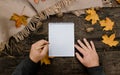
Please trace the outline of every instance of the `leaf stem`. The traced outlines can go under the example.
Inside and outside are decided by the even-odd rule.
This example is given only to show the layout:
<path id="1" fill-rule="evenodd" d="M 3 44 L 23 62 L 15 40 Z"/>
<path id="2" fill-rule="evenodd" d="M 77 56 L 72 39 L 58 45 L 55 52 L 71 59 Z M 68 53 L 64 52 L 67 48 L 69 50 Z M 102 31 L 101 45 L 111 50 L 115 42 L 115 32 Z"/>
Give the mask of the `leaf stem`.
<path id="1" fill-rule="evenodd" d="M 25 5 L 22 10 L 21 14 L 22 16 L 25 9 Z"/>

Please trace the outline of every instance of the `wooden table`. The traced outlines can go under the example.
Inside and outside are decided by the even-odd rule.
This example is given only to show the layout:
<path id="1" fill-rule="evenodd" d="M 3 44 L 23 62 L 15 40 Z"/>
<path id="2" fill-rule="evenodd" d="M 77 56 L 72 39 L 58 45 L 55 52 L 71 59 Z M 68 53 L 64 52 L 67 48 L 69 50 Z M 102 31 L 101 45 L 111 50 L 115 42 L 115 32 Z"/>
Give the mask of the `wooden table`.
<path id="1" fill-rule="evenodd" d="M 5 53 L 1 54 L 0 61 L 0 75 L 10 75 L 13 71 L 17 65 L 18 64 L 19 64 L 21 60 L 22 60 L 28 55 L 30 48 L 31 44 L 41 39 L 48 39 L 48 23 L 51 22 L 74 22 L 75 24 L 75 42 L 77 39 L 81 39 L 86 38 L 89 40 L 93 40 L 96 46 L 96 48 L 100 58 L 100 63 L 103 67 L 106 74 L 107 75 L 120 75 L 120 44 L 116 47 L 110 47 L 106 45 L 101 42 L 102 38 L 101 39 L 102 35 L 107 34 L 111 34 L 115 32 L 116 34 L 116 40 L 120 41 L 120 8 L 103 8 L 97 11 L 97 12 L 102 20 L 103 19 L 106 17 L 108 17 L 112 19 L 115 23 L 115 25 L 113 31 L 110 31 L 106 32 L 101 29 L 103 28 L 99 26 L 99 23 L 95 24 L 94 26 L 89 22 L 85 21 L 85 19 L 84 19 L 86 15 L 82 15 L 79 17 L 74 16 L 76 15 L 70 14 L 64 14 L 64 16 L 59 18 L 58 17 L 54 15 L 55 16 L 50 16 L 50 18 L 44 21 L 43 22 L 43 26 L 44 27 L 40 28 L 34 32 L 31 32 L 31 35 L 24 40 L 20 42 L 16 43 L 16 42 L 13 37 L 10 39 L 11 43 L 12 44 L 10 49 L 9 48 L 9 52 L 8 50 L 5 51 L 9 54 L 11 54 L 10 50 L 11 50 L 12 48 L 13 52 L 12 55 L 16 56 L 14 57 L 16 58 L 4 55 L 7 53 Z M 76 58 L 53 58 L 55 59 L 51 59 L 51 65 L 44 65 L 40 67 L 40 71 L 39 71 L 38 75 L 66 75 L 64 74 L 73 75 L 87 75 L 86 70 L 86 69 L 81 63 L 80 64 Z M 94 29 L 94 31 L 90 32 L 86 32 L 86 28 L 90 28 L 88 27 L 93 27 Z M 14 44 L 15 43 L 17 44 Z"/>

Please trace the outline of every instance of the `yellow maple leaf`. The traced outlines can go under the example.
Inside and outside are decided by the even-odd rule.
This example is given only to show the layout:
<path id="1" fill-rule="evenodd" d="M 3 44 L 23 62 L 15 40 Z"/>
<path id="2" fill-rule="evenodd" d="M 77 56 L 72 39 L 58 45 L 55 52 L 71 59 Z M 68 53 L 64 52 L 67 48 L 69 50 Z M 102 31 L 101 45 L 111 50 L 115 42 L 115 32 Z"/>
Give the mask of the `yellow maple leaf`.
<path id="1" fill-rule="evenodd" d="M 29 17 L 25 15 L 21 15 L 21 16 L 15 13 L 11 16 L 10 20 L 12 20 L 16 22 L 15 27 L 16 25 L 16 28 L 20 27 L 22 25 L 27 25 L 27 20 Z"/>
<path id="2" fill-rule="evenodd" d="M 106 18 L 106 20 L 101 20 L 100 23 L 101 26 L 105 28 L 103 30 L 109 31 L 107 30 L 112 30 L 114 25 L 114 21 L 113 23 L 110 18 Z"/>
<path id="3" fill-rule="evenodd" d="M 110 46 L 110 47 L 115 46 L 119 43 L 118 41 L 114 41 L 115 37 L 115 34 L 110 35 L 109 37 L 106 35 L 102 36 L 102 40 L 103 38 L 102 42 Z"/>
<path id="4" fill-rule="evenodd" d="M 89 21 L 92 20 L 92 24 L 94 25 L 99 19 L 99 17 L 95 10 L 94 9 L 93 7 L 92 9 L 90 9 L 86 10 L 87 15 L 88 14 L 85 19 L 85 20 Z"/>
<path id="5" fill-rule="evenodd" d="M 43 64 L 43 63 L 47 65 L 52 63 L 50 61 L 48 55 L 47 55 L 41 60 L 41 64 Z"/>
<path id="6" fill-rule="evenodd" d="M 115 0 L 119 3 L 120 3 L 120 0 Z"/>

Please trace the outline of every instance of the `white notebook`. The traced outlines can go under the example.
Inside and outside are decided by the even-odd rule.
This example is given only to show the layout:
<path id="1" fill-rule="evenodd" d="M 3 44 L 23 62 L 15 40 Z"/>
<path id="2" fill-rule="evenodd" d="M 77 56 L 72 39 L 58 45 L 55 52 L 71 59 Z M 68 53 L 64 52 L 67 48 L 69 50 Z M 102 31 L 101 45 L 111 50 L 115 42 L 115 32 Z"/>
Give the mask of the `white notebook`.
<path id="1" fill-rule="evenodd" d="M 49 47 L 49 56 L 60 57 L 73 57 L 74 55 L 74 23 L 49 23 L 49 44 L 50 42 Z"/>

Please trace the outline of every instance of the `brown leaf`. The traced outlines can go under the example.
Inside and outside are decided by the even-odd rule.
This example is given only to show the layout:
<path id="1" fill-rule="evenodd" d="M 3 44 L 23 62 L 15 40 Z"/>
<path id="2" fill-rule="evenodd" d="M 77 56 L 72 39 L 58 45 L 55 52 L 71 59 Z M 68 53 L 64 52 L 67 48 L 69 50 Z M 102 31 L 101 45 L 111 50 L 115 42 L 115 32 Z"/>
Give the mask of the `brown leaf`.
<path id="1" fill-rule="evenodd" d="M 92 27 L 86 28 L 86 31 L 89 32 L 95 31 L 94 30 L 94 28 Z"/>
<path id="2" fill-rule="evenodd" d="M 19 15 L 15 13 L 11 16 L 10 20 L 12 20 L 16 22 L 15 24 L 16 28 L 20 27 L 21 25 L 25 25 L 26 27 L 27 23 L 27 20 L 29 17 L 25 15 Z"/>

